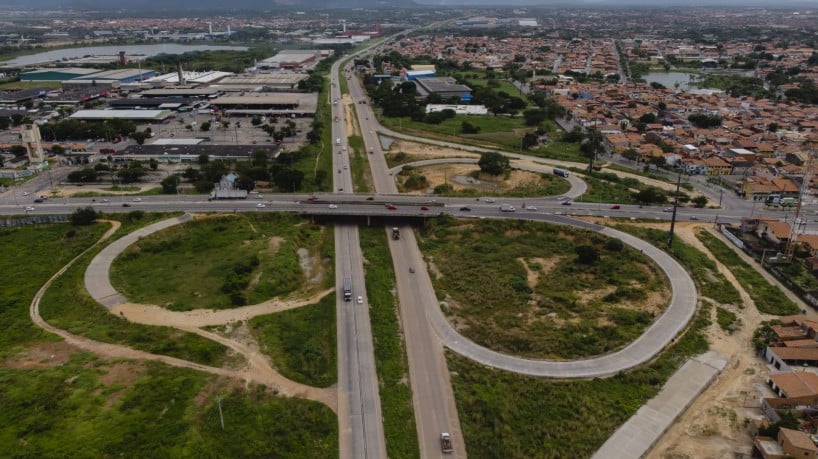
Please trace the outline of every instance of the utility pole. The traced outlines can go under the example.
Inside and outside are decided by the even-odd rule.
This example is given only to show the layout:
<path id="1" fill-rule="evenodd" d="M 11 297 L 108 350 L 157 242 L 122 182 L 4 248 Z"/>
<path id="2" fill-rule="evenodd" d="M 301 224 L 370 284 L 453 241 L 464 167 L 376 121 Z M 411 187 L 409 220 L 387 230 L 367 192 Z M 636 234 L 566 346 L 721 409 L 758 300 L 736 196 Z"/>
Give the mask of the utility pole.
<path id="1" fill-rule="evenodd" d="M 218 405 L 221 423 L 222 430 L 224 430 L 225 426 L 224 427 L 224 422 L 221 404 L 222 397 L 221 396 L 217 396 L 216 400 Z"/>
<path id="2" fill-rule="evenodd" d="M 677 176 L 677 180 L 675 193 L 674 200 L 671 224 L 669 232 L 668 244 L 668 248 L 672 248 L 672 245 L 674 237 L 674 232 L 677 212 L 678 200 L 681 178 L 681 170 Z"/>

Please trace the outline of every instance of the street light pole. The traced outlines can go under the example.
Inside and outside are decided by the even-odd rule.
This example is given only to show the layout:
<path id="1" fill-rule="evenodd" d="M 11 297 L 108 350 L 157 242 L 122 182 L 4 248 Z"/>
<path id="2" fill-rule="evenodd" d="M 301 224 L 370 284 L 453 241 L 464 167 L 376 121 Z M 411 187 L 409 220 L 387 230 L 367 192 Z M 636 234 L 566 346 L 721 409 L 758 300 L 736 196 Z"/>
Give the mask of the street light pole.
<path id="1" fill-rule="evenodd" d="M 678 174 L 677 179 L 675 195 L 674 200 L 671 224 L 669 232 L 668 244 L 668 248 L 672 248 L 674 236 L 675 225 L 677 213 L 678 199 L 680 187 L 681 179 L 681 170 Z"/>

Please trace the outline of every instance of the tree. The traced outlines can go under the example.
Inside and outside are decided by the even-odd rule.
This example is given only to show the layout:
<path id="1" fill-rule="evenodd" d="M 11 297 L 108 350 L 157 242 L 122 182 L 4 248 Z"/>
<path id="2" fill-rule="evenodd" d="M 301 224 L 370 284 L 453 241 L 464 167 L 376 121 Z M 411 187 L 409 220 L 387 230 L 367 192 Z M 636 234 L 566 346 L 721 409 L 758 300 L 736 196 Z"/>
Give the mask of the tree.
<path id="1" fill-rule="evenodd" d="M 461 132 L 464 134 L 475 134 L 479 133 L 481 127 L 473 125 L 470 122 L 464 121 L 461 124 Z"/>
<path id="2" fill-rule="evenodd" d="M 139 181 L 147 172 L 142 167 L 138 165 L 133 166 L 124 168 L 119 170 L 116 174 L 120 181 L 125 184 L 132 183 Z"/>
<path id="3" fill-rule="evenodd" d="M 277 187 L 282 191 L 290 191 L 294 192 L 300 189 L 304 176 L 303 172 L 295 169 L 285 168 L 278 168 L 273 175 L 273 180 Z"/>
<path id="4" fill-rule="evenodd" d="M 69 182 L 79 182 L 86 183 L 93 182 L 97 180 L 97 172 L 92 168 L 85 168 L 80 170 L 72 172 L 68 174 L 67 178 Z"/>
<path id="5" fill-rule="evenodd" d="M 580 146 L 580 150 L 581 154 L 589 159 L 588 171 L 592 171 L 594 162 L 599 155 L 606 152 L 603 141 L 604 141 L 602 134 L 598 130 L 592 129 L 587 132 L 585 140 L 583 140 Z"/>
<path id="6" fill-rule="evenodd" d="M 197 160 L 199 165 L 204 165 L 209 163 L 209 155 L 205 153 L 203 153 L 198 156 L 198 160 Z"/>
<path id="7" fill-rule="evenodd" d="M 211 126 L 211 122 L 209 121 L 204 121 L 200 126 L 200 130 L 204 132 L 206 132 L 210 130 Z"/>
<path id="8" fill-rule="evenodd" d="M 497 177 L 507 171 L 510 167 L 510 162 L 508 158 L 501 154 L 496 152 L 487 152 L 481 154 L 480 160 L 478 162 L 481 172 L 487 173 Z"/>
<path id="9" fill-rule="evenodd" d="M 98 214 L 93 207 L 88 206 L 84 208 L 79 208 L 74 211 L 70 216 L 70 221 L 72 225 L 77 226 L 89 225 L 93 223 L 97 218 Z"/>
<path id="10" fill-rule="evenodd" d="M 12 145 L 9 150 L 9 151 L 13 156 L 18 157 L 26 155 L 28 151 L 25 146 L 21 145 Z"/>
<path id="11" fill-rule="evenodd" d="M 139 145 L 143 145 L 145 141 L 148 137 L 147 133 L 143 131 L 135 131 L 131 136 L 136 142 Z"/>
<path id="12" fill-rule="evenodd" d="M 545 110 L 539 109 L 533 109 L 529 110 L 525 110 L 523 113 L 523 117 L 527 126 L 537 126 L 548 118 L 548 114 Z"/>
<path id="13" fill-rule="evenodd" d="M 534 133 L 529 132 L 524 135 L 521 141 L 522 148 L 527 150 L 532 148 L 538 145 L 539 141 L 538 136 Z"/>
<path id="14" fill-rule="evenodd" d="M 51 152 L 54 154 L 64 154 L 65 152 L 65 148 L 58 144 L 53 144 L 51 148 Z"/>
<path id="15" fill-rule="evenodd" d="M 634 199 L 641 204 L 664 203 L 667 201 L 667 197 L 664 191 L 656 187 L 649 186 L 632 195 Z"/>
<path id="16" fill-rule="evenodd" d="M 178 191 L 178 186 L 181 181 L 180 175 L 176 174 L 172 174 L 161 181 L 162 190 L 164 194 L 176 194 Z"/>
<path id="17" fill-rule="evenodd" d="M 562 137 L 562 141 L 569 143 L 579 143 L 586 137 L 579 126 L 575 126 L 572 130 L 564 133 Z"/>
<path id="18" fill-rule="evenodd" d="M 691 199 L 691 201 L 697 209 L 698 208 L 703 208 L 707 205 L 708 201 L 707 197 L 703 196 L 702 194 Z"/>
<path id="19" fill-rule="evenodd" d="M 582 264 L 589 265 L 594 264 L 598 260 L 599 256 L 597 249 L 592 246 L 588 245 L 580 245 L 575 248 L 575 251 L 578 257 L 577 261 Z"/>
<path id="20" fill-rule="evenodd" d="M 150 158 L 149 161 L 149 167 L 152 171 L 156 171 L 157 170 L 159 165 L 158 161 L 154 158 Z"/>

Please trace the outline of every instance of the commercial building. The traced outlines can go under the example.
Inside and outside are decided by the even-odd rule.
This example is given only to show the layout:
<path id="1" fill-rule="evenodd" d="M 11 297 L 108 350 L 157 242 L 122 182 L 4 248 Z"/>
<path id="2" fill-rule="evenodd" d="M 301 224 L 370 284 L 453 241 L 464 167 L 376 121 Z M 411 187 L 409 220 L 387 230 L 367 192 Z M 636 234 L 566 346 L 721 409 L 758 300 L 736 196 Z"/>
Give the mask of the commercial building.
<path id="1" fill-rule="evenodd" d="M 68 116 L 70 119 L 89 120 L 102 120 L 117 119 L 137 121 L 151 121 L 156 122 L 161 121 L 172 115 L 171 111 L 167 110 L 80 110 Z"/>
<path id="2" fill-rule="evenodd" d="M 302 93 L 253 93 L 251 94 L 222 96 L 212 100 L 211 105 L 218 108 L 228 115 L 289 115 L 301 117 L 306 116 L 314 116 L 317 107 L 318 97 L 317 93 L 306 94 Z"/>
<path id="3" fill-rule="evenodd" d="M 157 75 L 159 73 L 153 70 L 129 69 L 118 69 L 116 70 L 102 71 L 71 79 L 63 82 L 63 88 L 77 87 L 90 85 L 100 87 L 118 87 L 122 84 L 133 83 L 143 81 Z"/>
<path id="4" fill-rule="evenodd" d="M 100 72 L 100 69 L 84 68 L 44 68 L 20 73 L 20 81 L 25 82 L 48 81 L 52 81 L 59 82 L 76 78 L 80 78 Z"/>
<path id="5" fill-rule="evenodd" d="M 471 101 L 472 90 L 467 86 L 456 83 L 455 79 L 451 77 L 435 77 L 433 78 L 419 78 L 415 81 L 419 97 L 425 97 L 432 93 L 437 94 L 445 99 L 456 98 L 462 101 Z"/>
<path id="6" fill-rule="evenodd" d="M 260 73 L 237 75 L 228 77 L 221 80 L 215 87 L 227 91 L 239 89 L 250 90 L 266 90 L 285 91 L 297 89 L 299 82 L 309 77 L 307 74 L 301 73 L 277 72 L 273 73 Z"/>
<path id="7" fill-rule="evenodd" d="M 332 50 L 283 50 L 274 56 L 263 60 L 257 63 L 257 68 L 280 69 L 287 69 L 291 70 L 311 68 L 321 60 L 334 54 Z"/>
<path id="8" fill-rule="evenodd" d="M 202 72 L 190 71 L 182 71 L 182 77 L 185 83 L 190 84 L 207 84 L 216 82 L 226 77 L 234 75 L 232 72 L 214 71 L 206 71 Z M 145 83 L 155 85 L 174 85 L 179 84 L 179 72 L 172 72 L 159 75 L 145 80 Z"/>

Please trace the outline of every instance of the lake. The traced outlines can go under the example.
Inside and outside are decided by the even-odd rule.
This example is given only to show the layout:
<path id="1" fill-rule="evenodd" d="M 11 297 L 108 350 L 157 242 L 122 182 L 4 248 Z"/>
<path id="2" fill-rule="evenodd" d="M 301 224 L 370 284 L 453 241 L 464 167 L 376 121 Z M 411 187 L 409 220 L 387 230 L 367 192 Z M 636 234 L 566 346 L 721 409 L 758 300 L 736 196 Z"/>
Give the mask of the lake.
<path id="1" fill-rule="evenodd" d="M 696 89 L 696 87 L 690 84 L 698 75 L 689 73 L 679 72 L 649 72 L 651 73 L 644 74 L 643 77 L 647 83 L 651 83 L 656 82 L 668 88 L 675 89 L 678 82 L 678 88 L 684 90 Z"/>
<path id="2" fill-rule="evenodd" d="M 1 66 L 21 66 L 43 64 L 64 59 L 77 58 L 90 55 L 111 56 L 116 55 L 121 51 L 125 51 L 126 55 L 137 55 L 149 57 L 160 54 L 180 54 L 193 51 L 218 50 L 231 50 L 242 51 L 249 48 L 241 46 L 191 45 L 186 45 L 171 43 L 162 43 L 164 44 L 142 45 L 99 46 L 59 49 L 18 57 L 9 61 L 0 62 Z"/>

